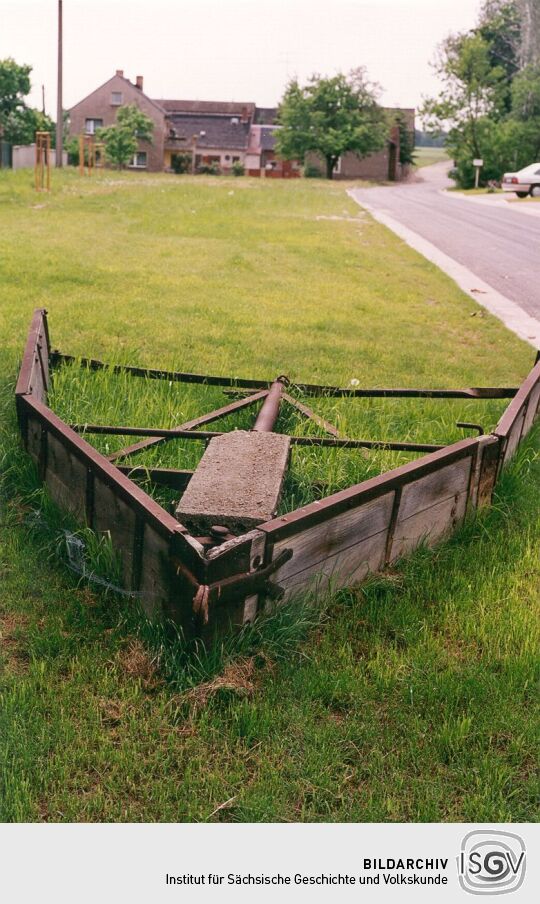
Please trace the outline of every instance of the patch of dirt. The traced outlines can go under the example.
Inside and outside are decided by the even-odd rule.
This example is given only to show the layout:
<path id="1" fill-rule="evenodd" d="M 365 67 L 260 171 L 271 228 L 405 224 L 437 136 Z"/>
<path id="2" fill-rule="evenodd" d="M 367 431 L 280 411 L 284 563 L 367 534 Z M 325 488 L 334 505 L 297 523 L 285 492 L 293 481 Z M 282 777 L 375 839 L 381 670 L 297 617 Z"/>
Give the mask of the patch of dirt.
<path id="1" fill-rule="evenodd" d="M 10 672 L 17 674 L 22 674 L 27 670 L 28 664 L 28 657 L 26 653 L 22 648 L 18 635 L 19 631 L 28 625 L 28 618 L 20 614 L 8 613 L 0 613 L 0 664 Z"/>
<path id="2" fill-rule="evenodd" d="M 39 822 L 48 822 L 52 820 L 51 813 L 49 808 L 49 804 L 46 798 L 40 798 L 37 805 L 39 816 Z"/>
<path id="3" fill-rule="evenodd" d="M 143 687 L 148 691 L 153 690 L 164 682 L 160 677 L 154 660 L 149 654 L 141 641 L 137 639 L 132 639 L 129 643 L 127 647 L 119 652 L 116 657 L 116 664 L 120 672 L 128 679 L 140 681 Z"/>
<path id="4" fill-rule="evenodd" d="M 100 601 L 95 593 L 86 587 L 82 587 L 78 589 L 78 600 L 82 606 L 89 608 L 96 608 L 100 606 Z"/>
<path id="5" fill-rule="evenodd" d="M 110 698 L 101 698 L 98 702 L 100 717 L 103 724 L 108 727 L 115 728 L 122 723 L 124 707 L 120 701 Z"/>
<path id="6" fill-rule="evenodd" d="M 254 694 L 260 673 L 264 666 L 268 667 L 271 663 L 265 657 L 262 663 L 262 656 L 258 655 L 245 659 L 237 660 L 228 664 L 221 675 L 217 676 L 210 681 L 202 683 L 192 688 L 176 698 L 175 703 L 181 706 L 188 705 L 190 712 L 190 717 L 194 715 L 202 708 L 207 705 L 210 699 L 219 693 L 225 691 L 240 697 L 250 697 Z"/>

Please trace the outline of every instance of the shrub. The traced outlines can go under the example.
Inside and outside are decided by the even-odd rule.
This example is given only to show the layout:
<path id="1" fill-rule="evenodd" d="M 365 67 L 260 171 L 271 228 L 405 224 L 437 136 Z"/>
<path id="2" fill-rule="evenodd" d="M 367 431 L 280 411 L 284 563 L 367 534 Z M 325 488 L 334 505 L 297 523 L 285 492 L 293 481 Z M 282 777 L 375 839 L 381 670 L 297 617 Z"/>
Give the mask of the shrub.
<path id="1" fill-rule="evenodd" d="M 313 165 L 306 165 L 303 170 L 303 174 L 305 178 L 321 178 L 322 176 L 321 170 L 317 167 Z"/>
<path id="2" fill-rule="evenodd" d="M 197 174 L 220 175 L 221 172 L 219 164 L 216 162 L 208 164 L 200 164 L 197 168 Z"/>
<path id="3" fill-rule="evenodd" d="M 65 149 L 67 153 L 68 157 L 68 165 L 79 166 L 79 143 L 77 138 L 72 138 L 67 141 L 65 145 Z"/>
<path id="4" fill-rule="evenodd" d="M 235 161 L 232 165 L 232 171 L 233 175 L 238 177 L 245 175 L 245 168 L 243 164 L 239 161 Z"/>
<path id="5" fill-rule="evenodd" d="M 171 167 L 176 174 L 183 174 L 190 171 L 192 164 L 192 155 L 189 153 L 177 153 L 172 155 L 171 160 Z"/>

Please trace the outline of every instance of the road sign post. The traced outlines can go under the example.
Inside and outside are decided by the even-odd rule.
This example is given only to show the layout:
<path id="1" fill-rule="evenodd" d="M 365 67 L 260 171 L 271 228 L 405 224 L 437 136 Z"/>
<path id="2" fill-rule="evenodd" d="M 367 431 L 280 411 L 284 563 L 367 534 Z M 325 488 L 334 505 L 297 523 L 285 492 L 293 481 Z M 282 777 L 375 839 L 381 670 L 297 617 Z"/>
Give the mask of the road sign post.
<path id="1" fill-rule="evenodd" d="M 480 170 L 484 162 L 482 158 L 473 158 L 473 164 L 475 168 L 475 189 L 478 189 L 479 185 L 479 178 Z"/>

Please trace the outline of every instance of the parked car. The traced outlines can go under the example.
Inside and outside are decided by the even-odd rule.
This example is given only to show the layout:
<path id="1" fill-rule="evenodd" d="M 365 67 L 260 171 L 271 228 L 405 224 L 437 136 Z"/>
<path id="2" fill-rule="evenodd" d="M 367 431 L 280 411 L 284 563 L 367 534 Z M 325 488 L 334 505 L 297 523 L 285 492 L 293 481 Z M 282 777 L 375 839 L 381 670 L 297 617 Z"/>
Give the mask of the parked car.
<path id="1" fill-rule="evenodd" d="M 529 195 L 535 197 L 540 196 L 540 163 L 534 163 L 514 173 L 505 173 L 502 180 L 501 186 L 504 191 L 515 192 L 518 197 L 523 198 Z"/>

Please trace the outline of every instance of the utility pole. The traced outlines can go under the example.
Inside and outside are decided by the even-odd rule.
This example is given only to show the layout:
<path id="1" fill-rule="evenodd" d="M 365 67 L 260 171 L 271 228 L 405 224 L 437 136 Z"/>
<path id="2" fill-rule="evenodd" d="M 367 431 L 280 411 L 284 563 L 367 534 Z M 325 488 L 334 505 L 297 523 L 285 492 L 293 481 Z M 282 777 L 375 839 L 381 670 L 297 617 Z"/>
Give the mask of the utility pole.
<path id="1" fill-rule="evenodd" d="M 63 112 L 62 89 L 62 0 L 58 0 L 58 69 L 57 92 L 57 112 L 56 135 L 56 167 L 62 167 L 63 163 L 62 157 L 63 153 Z"/>
<path id="2" fill-rule="evenodd" d="M 43 83 L 42 86 L 42 112 L 45 116 L 45 87 Z"/>

